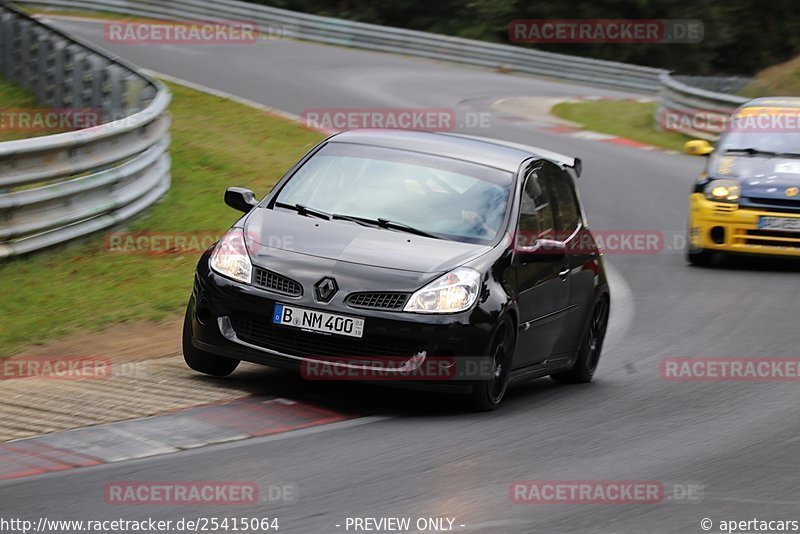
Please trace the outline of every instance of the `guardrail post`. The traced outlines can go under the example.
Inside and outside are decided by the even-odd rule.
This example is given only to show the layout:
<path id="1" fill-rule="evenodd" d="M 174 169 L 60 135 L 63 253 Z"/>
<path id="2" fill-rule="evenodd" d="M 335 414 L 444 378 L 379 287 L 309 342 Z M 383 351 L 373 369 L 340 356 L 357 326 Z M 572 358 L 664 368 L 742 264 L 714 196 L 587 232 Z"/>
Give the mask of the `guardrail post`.
<path id="1" fill-rule="evenodd" d="M 7 56 L 7 60 L 5 66 L 5 77 L 8 81 L 15 82 L 19 81 L 18 74 L 21 68 L 21 43 L 20 22 L 17 17 L 11 16 L 7 36 L 7 43 L 8 47 Z"/>
<path id="2" fill-rule="evenodd" d="M 46 36 L 40 54 L 40 60 L 37 68 L 41 74 L 35 92 L 36 103 L 41 106 L 48 107 L 52 107 L 56 104 L 54 98 L 55 92 L 57 61 L 57 40 L 52 36 Z"/>
<path id="3" fill-rule="evenodd" d="M 10 32 L 9 22 L 10 18 L 8 14 L 0 11 L 0 73 L 5 73 L 5 66 L 9 64 L 10 60 L 7 56 L 7 53 L 9 49 L 9 45 L 7 43 Z"/>
<path id="4" fill-rule="evenodd" d="M 144 84 L 142 80 L 129 74 L 123 81 L 123 99 L 125 109 L 129 112 L 135 112 L 141 109 L 142 95 L 144 88 Z"/>

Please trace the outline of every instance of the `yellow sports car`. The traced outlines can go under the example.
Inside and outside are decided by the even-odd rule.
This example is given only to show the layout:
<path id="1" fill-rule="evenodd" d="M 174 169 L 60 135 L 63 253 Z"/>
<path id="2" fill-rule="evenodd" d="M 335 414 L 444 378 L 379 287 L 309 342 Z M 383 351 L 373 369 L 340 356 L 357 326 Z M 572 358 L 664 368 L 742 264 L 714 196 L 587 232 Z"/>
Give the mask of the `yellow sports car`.
<path id="1" fill-rule="evenodd" d="M 800 98 L 760 98 L 750 101 L 737 109 L 715 148 L 706 141 L 697 140 L 686 143 L 684 153 L 710 156 L 690 196 L 687 257 L 691 264 L 707 266 L 718 252 L 788 256 L 800 256 Z"/>

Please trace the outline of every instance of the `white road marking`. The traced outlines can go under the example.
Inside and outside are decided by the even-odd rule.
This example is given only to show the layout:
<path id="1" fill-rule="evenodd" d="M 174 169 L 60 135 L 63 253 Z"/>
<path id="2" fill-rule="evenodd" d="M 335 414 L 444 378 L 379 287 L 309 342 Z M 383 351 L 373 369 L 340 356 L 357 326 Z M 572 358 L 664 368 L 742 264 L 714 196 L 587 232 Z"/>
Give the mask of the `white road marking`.
<path id="1" fill-rule="evenodd" d="M 226 450 L 240 447 L 244 444 L 253 444 L 277 441 L 365 425 L 392 419 L 392 416 L 368 416 L 300 429 L 267 436 L 255 437 L 221 443 L 212 444 L 191 449 L 142 457 L 104 463 L 93 466 L 83 467 L 61 471 L 53 471 L 21 478 L 15 478 L 0 480 L 0 487 L 11 485 L 18 483 L 22 480 L 27 481 L 43 478 L 56 478 L 87 473 L 93 471 L 119 467 L 122 462 L 131 466 L 141 463 L 151 462 L 159 458 L 176 454 L 180 454 L 182 458 L 190 455 L 205 454 L 212 450 Z"/>
<path id="2" fill-rule="evenodd" d="M 579 138 L 591 140 L 604 140 L 613 139 L 617 137 L 615 136 L 596 132 L 588 130 L 582 130 L 582 131 L 570 133 L 569 136 Z"/>
<path id="3" fill-rule="evenodd" d="M 632 289 L 618 270 L 611 265 L 606 256 L 605 260 L 606 273 L 611 293 L 611 304 L 609 322 L 603 351 L 607 353 L 615 348 L 625 340 L 629 331 L 632 326 L 635 314 L 635 307 Z"/>

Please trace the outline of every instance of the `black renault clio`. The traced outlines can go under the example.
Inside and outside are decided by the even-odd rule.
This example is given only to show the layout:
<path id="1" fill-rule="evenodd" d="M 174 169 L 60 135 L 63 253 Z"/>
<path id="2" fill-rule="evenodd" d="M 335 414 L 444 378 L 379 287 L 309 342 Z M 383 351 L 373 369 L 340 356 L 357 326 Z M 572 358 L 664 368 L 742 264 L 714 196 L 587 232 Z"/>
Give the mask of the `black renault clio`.
<path id="1" fill-rule="evenodd" d="M 570 173 L 581 174 L 579 159 L 517 144 L 453 134 L 404 131 L 355 130 L 328 137 L 301 159 L 260 203 L 250 191 L 232 187 L 225 192 L 225 203 L 245 213 L 222 239 L 199 260 L 182 336 L 185 361 L 192 369 L 219 377 L 232 373 L 241 360 L 298 369 L 312 361 L 354 370 L 375 370 L 375 360 L 383 357 L 395 363 L 380 368 L 399 378 L 421 379 L 413 373 L 428 361 L 461 362 L 473 357 L 488 363 L 488 372 L 461 372 L 438 379 L 435 384 L 464 391 L 477 409 L 490 409 L 500 404 L 510 381 L 548 376 L 563 382 L 590 382 L 599 360 L 610 308 L 610 296 L 601 255 L 589 229 Z"/>

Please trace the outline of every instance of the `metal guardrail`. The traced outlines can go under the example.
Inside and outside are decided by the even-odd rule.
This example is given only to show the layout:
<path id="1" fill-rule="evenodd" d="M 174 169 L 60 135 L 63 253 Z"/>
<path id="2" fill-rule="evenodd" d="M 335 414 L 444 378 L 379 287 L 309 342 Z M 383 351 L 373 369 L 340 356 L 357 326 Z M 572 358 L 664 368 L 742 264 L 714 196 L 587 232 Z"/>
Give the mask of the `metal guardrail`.
<path id="1" fill-rule="evenodd" d="M 263 34 L 400 54 L 519 72 L 558 79 L 659 94 L 659 103 L 654 119 L 657 125 L 671 129 L 665 118 L 680 118 L 676 122 L 685 133 L 712 140 L 721 132 L 713 127 L 715 113 L 720 119 L 746 100 L 720 91 L 734 91 L 748 81 L 742 78 L 674 77 L 662 69 L 539 51 L 516 46 L 499 44 L 306 14 L 234 0 L 23 0 L 34 7 L 113 13 L 153 19 L 180 21 L 244 21 L 256 23 Z M 702 113 L 710 126 L 692 130 L 682 126 L 696 124 L 698 113 Z"/>
<path id="2" fill-rule="evenodd" d="M 37 7 L 104 12 L 167 20 L 220 21 L 245 21 L 257 23 L 263 35 L 273 35 L 377 51 L 382 51 L 478 66 L 503 69 L 553 78 L 653 93 L 658 92 L 660 69 L 539 51 L 516 46 L 490 43 L 474 40 L 306 14 L 234 0 L 23 0 L 25 4 Z"/>
<path id="3" fill-rule="evenodd" d="M 753 81 L 753 78 L 740 76 L 706 76 L 684 75 L 677 75 L 673 74 L 672 78 L 679 82 L 687 85 L 693 87 L 710 91 L 728 94 L 735 94 Z"/>
<path id="4" fill-rule="evenodd" d="M 711 91 L 683 83 L 666 72 L 660 76 L 660 81 L 662 85 L 659 95 L 657 108 L 654 115 L 655 124 L 663 129 L 681 132 L 691 136 L 712 141 L 716 140 L 729 123 L 731 116 L 735 109 L 749 100 L 745 97 Z"/>
<path id="5" fill-rule="evenodd" d="M 5 2 L 0 2 L 0 76 L 32 91 L 38 106 L 63 110 L 93 110 L 102 123 L 89 128 L 51 135 L 0 143 L 0 259 L 32 252 L 113 226 L 137 214 L 158 200 L 170 187 L 169 130 L 170 119 L 166 112 L 171 96 L 162 84 L 145 76 L 123 60 L 32 18 Z"/>

